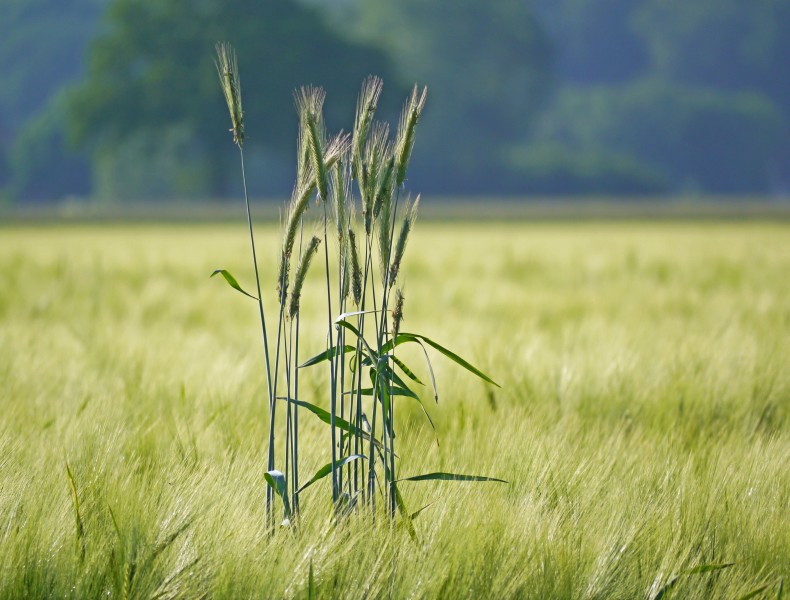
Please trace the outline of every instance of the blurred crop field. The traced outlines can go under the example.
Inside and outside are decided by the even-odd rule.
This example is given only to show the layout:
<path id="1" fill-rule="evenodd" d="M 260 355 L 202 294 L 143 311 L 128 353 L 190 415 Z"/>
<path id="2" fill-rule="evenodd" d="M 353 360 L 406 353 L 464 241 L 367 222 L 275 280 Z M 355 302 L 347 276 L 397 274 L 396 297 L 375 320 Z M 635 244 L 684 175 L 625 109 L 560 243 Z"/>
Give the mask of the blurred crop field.
<path id="1" fill-rule="evenodd" d="M 214 268 L 229 268 L 245 287 L 254 287 L 244 223 L 35 225 L 0 226 L 0 598 L 392 597 L 397 598 L 740 598 L 766 585 L 757 597 L 775 598 L 790 577 L 790 222 L 667 221 L 418 223 L 405 259 L 405 330 L 424 333 L 469 359 L 502 384 L 497 390 L 433 356 L 440 402 L 427 404 L 437 428 L 436 437 L 416 408 L 405 403 L 397 416 L 401 475 L 442 470 L 502 477 L 511 483 L 404 482 L 401 489 L 410 511 L 430 505 L 414 520 L 419 540 L 361 514 L 333 528 L 324 480 L 304 493 L 304 520 L 269 537 L 264 526 L 266 399 L 256 304 L 209 275 Z M 316 267 L 303 294 L 304 358 L 325 348 L 322 275 Z M 328 461 L 328 427 L 307 414 L 302 424 L 304 478 Z M 274 310 L 278 232 L 272 224 L 257 228 L 266 306 Z M 327 407 L 328 399 L 317 395 L 328 374 L 319 365 L 304 371 L 304 399 Z M 701 565 L 715 565 L 707 573 L 691 572 Z M 422 353 L 408 361 L 422 367 Z"/>

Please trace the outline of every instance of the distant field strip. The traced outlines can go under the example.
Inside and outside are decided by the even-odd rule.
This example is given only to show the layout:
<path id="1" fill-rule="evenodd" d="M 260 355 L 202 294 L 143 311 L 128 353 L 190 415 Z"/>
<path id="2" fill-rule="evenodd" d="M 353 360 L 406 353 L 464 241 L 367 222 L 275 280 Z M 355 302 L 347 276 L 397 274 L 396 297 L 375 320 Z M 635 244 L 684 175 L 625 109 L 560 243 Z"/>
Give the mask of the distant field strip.
<path id="1" fill-rule="evenodd" d="M 414 401 L 398 407 L 397 428 L 402 477 L 433 472 L 486 473 L 510 484 L 402 481 L 403 496 L 412 513 L 419 541 L 385 523 L 372 531 L 366 515 L 333 529 L 323 480 L 305 492 L 301 502 L 312 507 L 298 529 L 267 536 L 264 521 L 267 415 L 256 303 L 209 276 L 216 267 L 230 270 L 246 290 L 254 287 L 243 223 L 158 225 L 86 224 L 0 227 L 0 597 L 233 597 L 313 597 L 476 598 L 740 598 L 766 585 L 759 598 L 777 598 L 780 579 L 790 580 L 790 222 L 673 221 L 507 222 L 417 222 L 404 263 L 404 330 L 419 331 L 456 350 L 503 385 L 497 390 L 437 359 L 433 363 L 441 400 L 434 404 L 423 352 L 405 347 L 401 355 L 427 385 L 422 398 L 437 427 L 436 438 Z M 306 357 L 325 348 L 326 315 L 318 272 L 309 276 L 301 299 Z M 319 419 L 304 415 L 302 460 L 305 481 L 328 460 L 328 429 Z M 274 308 L 279 237 L 272 225 L 257 229 L 264 298 Z M 323 369 L 304 372 L 304 399 L 325 407 Z"/>

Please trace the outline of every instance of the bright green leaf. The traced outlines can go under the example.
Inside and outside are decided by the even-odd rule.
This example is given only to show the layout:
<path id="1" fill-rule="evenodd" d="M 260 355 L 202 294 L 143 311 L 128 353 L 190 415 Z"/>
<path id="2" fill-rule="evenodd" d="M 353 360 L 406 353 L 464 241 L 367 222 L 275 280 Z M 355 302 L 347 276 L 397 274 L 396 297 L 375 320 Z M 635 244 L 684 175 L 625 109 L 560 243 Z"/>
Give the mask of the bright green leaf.
<path id="1" fill-rule="evenodd" d="M 245 295 L 255 300 L 259 299 L 255 296 L 250 294 L 243 289 L 241 287 L 238 282 L 235 278 L 231 273 L 224 269 L 217 269 L 213 271 L 210 277 L 213 277 L 218 274 L 221 274 L 228 284 L 233 288 Z"/>
<path id="2" fill-rule="evenodd" d="M 489 477 L 471 475 L 455 474 L 443 472 L 436 472 L 432 473 L 420 475 L 399 479 L 398 481 L 425 481 L 429 480 L 450 481 L 460 481 L 483 482 L 487 482 L 485 481 L 508 483 L 510 483 L 501 479 Z"/>
<path id="3" fill-rule="evenodd" d="M 264 477 L 267 483 L 283 501 L 285 518 L 290 519 L 291 515 L 290 502 L 289 504 L 287 489 L 287 485 L 284 474 L 277 470 L 272 470 L 265 473 Z"/>
<path id="4" fill-rule="evenodd" d="M 332 463 L 330 462 L 317 471 L 315 475 L 296 492 L 300 493 L 305 489 L 314 483 L 327 476 L 332 471 Z M 347 464 L 355 460 L 361 459 L 365 459 L 366 457 L 362 455 L 355 454 L 346 457 L 336 462 L 335 465 L 336 469 L 340 469 Z"/>

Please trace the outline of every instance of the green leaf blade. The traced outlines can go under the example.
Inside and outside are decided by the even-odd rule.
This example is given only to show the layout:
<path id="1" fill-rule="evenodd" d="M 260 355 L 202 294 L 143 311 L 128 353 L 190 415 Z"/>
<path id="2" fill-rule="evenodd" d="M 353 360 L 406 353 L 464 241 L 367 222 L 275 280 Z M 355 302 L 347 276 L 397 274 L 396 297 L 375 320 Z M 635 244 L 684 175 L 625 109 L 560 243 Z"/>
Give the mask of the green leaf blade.
<path id="1" fill-rule="evenodd" d="M 284 474 L 277 470 L 266 471 L 264 477 L 267 483 L 283 501 L 285 518 L 290 519 L 292 515 L 287 490 L 287 485 Z"/>
<path id="2" fill-rule="evenodd" d="M 297 367 L 302 368 L 312 366 L 333 358 L 338 354 L 345 354 L 349 352 L 354 352 L 356 348 L 350 345 L 343 346 L 342 352 L 338 352 L 337 347 L 333 347 L 309 359 Z"/>
<path id="3" fill-rule="evenodd" d="M 424 474 L 399 479 L 398 481 L 452 481 L 475 482 L 491 482 L 510 483 L 502 479 L 491 477 L 472 475 L 457 474 L 444 472 L 436 472 L 432 473 Z"/>
<path id="4" fill-rule="evenodd" d="M 319 469 L 316 473 L 309 481 L 299 488 L 297 494 L 301 492 L 308 487 L 327 476 L 331 472 L 332 466 L 331 461 Z M 334 466 L 338 469 L 355 460 L 363 459 L 367 458 L 363 455 L 355 454 L 346 457 L 336 462 Z"/>
<path id="5" fill-rule="evenodd" d="M 257 297 L 245 291 L 240 285 L 234 276 L 228 271 L 224 269 L 215 269 L 209 277 L 213 277 L 220 274 L 231 287 L 236 290 L 248 297 L 253 299 L 257 301 L 259 299 Z"/>
<path id="6" fill-rule="evenodd" d="M 501 386 L 489 376 L 463 358 L 424 335 L 403 332 L 398 334 L 397 338 L 395 341 L 395 346 L 409 342 L 417 342 L 421 341 L 429 345 L 449 359 L 486 382 L 501 388 Z M 392 340 L 382 347 L 382 352 L 389 351 L 392 346 Z"/>

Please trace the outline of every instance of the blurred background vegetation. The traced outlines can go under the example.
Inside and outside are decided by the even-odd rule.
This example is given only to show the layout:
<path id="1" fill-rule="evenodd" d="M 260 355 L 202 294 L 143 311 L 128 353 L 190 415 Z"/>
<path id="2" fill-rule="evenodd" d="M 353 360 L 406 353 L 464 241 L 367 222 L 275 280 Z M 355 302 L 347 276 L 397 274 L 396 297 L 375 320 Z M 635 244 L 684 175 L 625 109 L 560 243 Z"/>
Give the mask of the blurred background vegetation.
<path id="1" fill-rule="evenodd" d="M 251 188 L 255 196 L 283 196 L 292 186 L 296 123 L 291 92 L 298 85 L 313 84 L 327 88 L 327 120 L 331 130 L 351 127 L 358 88 L 364 76 L 373 72 L 385 78 L 383 116 L 394 121 L 409 86 L 416 81 L 429 86 L 429 100 L 415 151 L 410 188 L 441 194 L 657 195 L 708 194 L 786 196 L 790 188 L 790 16 L 790 0 L 452 0 L 12 0 L 3 0 L 0 9 L 0 198 L 7 204 L 33 204 L 73 197 L 97 201 L 223 199 L 237 194 L 238 173 L 227 117 L 212 62 L 214 42 L 227 39 L 238 49 L 247 122 Z"/>

